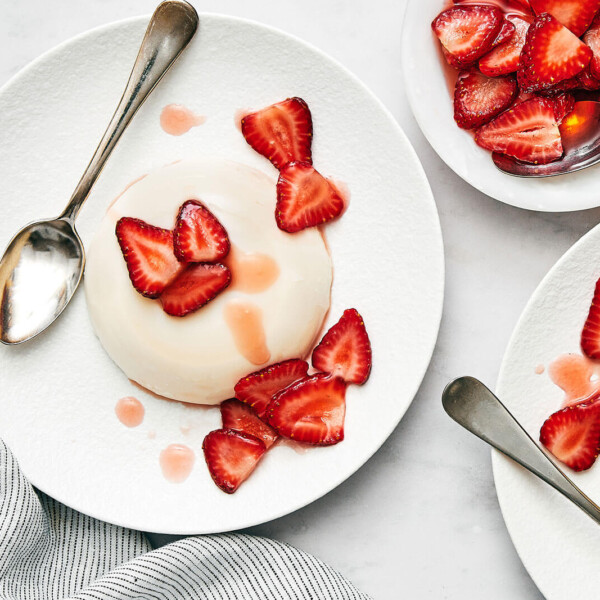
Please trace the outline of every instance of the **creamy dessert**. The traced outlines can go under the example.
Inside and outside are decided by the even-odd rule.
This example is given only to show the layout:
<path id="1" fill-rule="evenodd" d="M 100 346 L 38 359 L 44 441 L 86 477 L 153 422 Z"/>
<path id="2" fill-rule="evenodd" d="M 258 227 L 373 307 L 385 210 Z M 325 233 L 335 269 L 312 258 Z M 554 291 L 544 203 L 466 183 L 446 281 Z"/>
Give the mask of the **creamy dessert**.
<path id="1" fill-rule="evenodd" d="M 179 162 L 154 171 L 128 188 L 109 209 L 89 247 L 85 279 L 86 299 L 94 328 L 105 350 L 129 378 L 157 394 L 181 401 L 203 404 L 217 404 L 234 395 L 234 386 L 241 377 L 263 366 L 293 357 L 304 357 L 311 351 L 329 307 L 332 278 L 332 263 L 319 230 L 311 227 L 291 236 L 278 228 L 274 216 L 274 181 L 259 171 L 231 161 L 206 158 Z M 232 272 L 230 285 L 202 309 L 180 318 L 166 314 L 158 301 L 143 296 L 134 289 L 115 232 L 116 223 L 123 217 L 134 217 L 154 226 L 172 229 L 180 207 L 189 200 L 198 200 L 214 214 L 227 231 L 231 245 L 230 253 L 221 261 Z"/>

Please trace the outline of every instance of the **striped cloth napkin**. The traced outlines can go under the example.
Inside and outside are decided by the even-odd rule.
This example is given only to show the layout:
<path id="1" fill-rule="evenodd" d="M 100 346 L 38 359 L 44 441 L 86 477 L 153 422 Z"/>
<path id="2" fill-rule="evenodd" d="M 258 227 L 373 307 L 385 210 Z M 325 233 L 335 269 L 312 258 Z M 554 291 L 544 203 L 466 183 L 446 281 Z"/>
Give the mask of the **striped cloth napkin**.
<path id="1" fill-rule="evenodd" d="M 236 534 L 214 535 L 186 538 L 153 551 L 143 534 L 98 521 L 68 508 L 40 492 L 36 492 L 22 474 L 15 459 L 4 443 L 0 439 L 0 600 L 118 600 L 133 599 L 264 600 L 369 599 L 337 573 L 317 559 L 286 544 L 258 537 Z"/>

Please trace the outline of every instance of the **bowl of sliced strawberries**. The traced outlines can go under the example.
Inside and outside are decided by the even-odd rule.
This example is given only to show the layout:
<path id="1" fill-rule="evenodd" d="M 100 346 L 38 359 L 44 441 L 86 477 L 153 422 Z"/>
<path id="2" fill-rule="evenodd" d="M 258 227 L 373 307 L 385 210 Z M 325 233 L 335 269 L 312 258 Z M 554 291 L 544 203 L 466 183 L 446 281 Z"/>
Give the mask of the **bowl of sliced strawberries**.
<path id="1" fill-rule="evenodd" d="M 403 66 L 407 95 L 414 114 L 425 136 L 443 160 L 460 176 L 479 190 L 503 202 L 534 210 L 563 211 L 594 207 L 600 204 L 593 185 L 597 167 L 544 179 L 515 178 L 495 168 L 491 154 L 525 165 L 561 164 L 568 148 L 567 136 L 582 123 L 578 116 L 584 103 L 600 100 L 600 0 L 456 0 L 452 3 L 428 0 L 410 3 L 405 18 L 403 38 Z"/>

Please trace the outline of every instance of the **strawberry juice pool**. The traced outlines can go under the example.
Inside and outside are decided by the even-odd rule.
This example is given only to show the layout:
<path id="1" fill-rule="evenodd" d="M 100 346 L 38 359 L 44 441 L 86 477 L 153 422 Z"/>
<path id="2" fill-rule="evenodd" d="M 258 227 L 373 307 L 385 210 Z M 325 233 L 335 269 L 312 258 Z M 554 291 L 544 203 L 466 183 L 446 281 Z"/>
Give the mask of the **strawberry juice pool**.
<path id="1" fill-rule="evenodd" d="M 89 248 L 85 276 L 85 292 L 89 313 L 98 338 L 109 355 L 128 377 L 156 394 L 181 401 L 202 404 L 216 404 L 233 396 L 233 387 L 241 377 L 268 364 L 308 355 L 319 334 L 330 304 L 332 263 L 323 238 L 316 227 L 292 235 L 278 229 L 274 216 L 276 181 L 261 172 L 238 163 L 210 158 L 183 161 L 155 170 L 129 187 L 108 210 Z M 214 300 L 199 310 L 184 317 L 168 316 L 156 301 L 141 296 L 133 287 L 115 235 L 115 223 L 123 216 L 139 218 L 155 226 L 172 229 L 179 207 L 188 199 L 200 200 L 219 219 L 229 234 L 232 250 L 223 262 L 232 269 L 231 285 Z"/>

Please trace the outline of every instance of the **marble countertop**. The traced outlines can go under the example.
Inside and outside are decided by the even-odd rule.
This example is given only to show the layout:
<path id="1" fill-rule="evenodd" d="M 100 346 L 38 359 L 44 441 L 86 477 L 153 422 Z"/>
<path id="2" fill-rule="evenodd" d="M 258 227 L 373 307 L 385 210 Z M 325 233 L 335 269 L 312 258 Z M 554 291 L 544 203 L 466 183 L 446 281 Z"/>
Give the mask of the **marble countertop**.
<path id="1" fill-rule="evenodd" d="M 453 377 L 470 373 L 493 387 L 508 338 L 531 293 L 554 262 L 579 238 L 600 221 L 600 209 L 567 214 L 532 213 L 498 203 L 470 187 L 446 167 L 425 140 L 413 118 L 403 92 L 400 53 L 400 33 L 406 0 L 328 0 L 290 1 L 205 0 L 196 8 L 259 20 L 303 38 L 333 56 L 362 79 L 389 108 L 411 140 L 425 168 L 437 202 L 444 237 L 447 269 L 444 315 L 434 357 L 417 397 L 400 425 L 375 456 L 358 473 L 325 497 L 292 515 L 247 530 L 251 533 L 286 541 L 323 559 L 355 583 L 360 589 L 380 600 L 402 597 L 460 599 L 485 597 L 489 600 L 542 598 L 518 558 L 505 528 L 495 494 L 489 449 L 460 429 L 443 413 L 440 398 L 444 385 Z M 152 12 L 155 0 L 62 0 L 58 1 L 0 2 L 0 85 L 46 50 L 80 32 L 114 20 Z M 155 544 L 165 543 L 169 536 L 151 536 Z"/>

